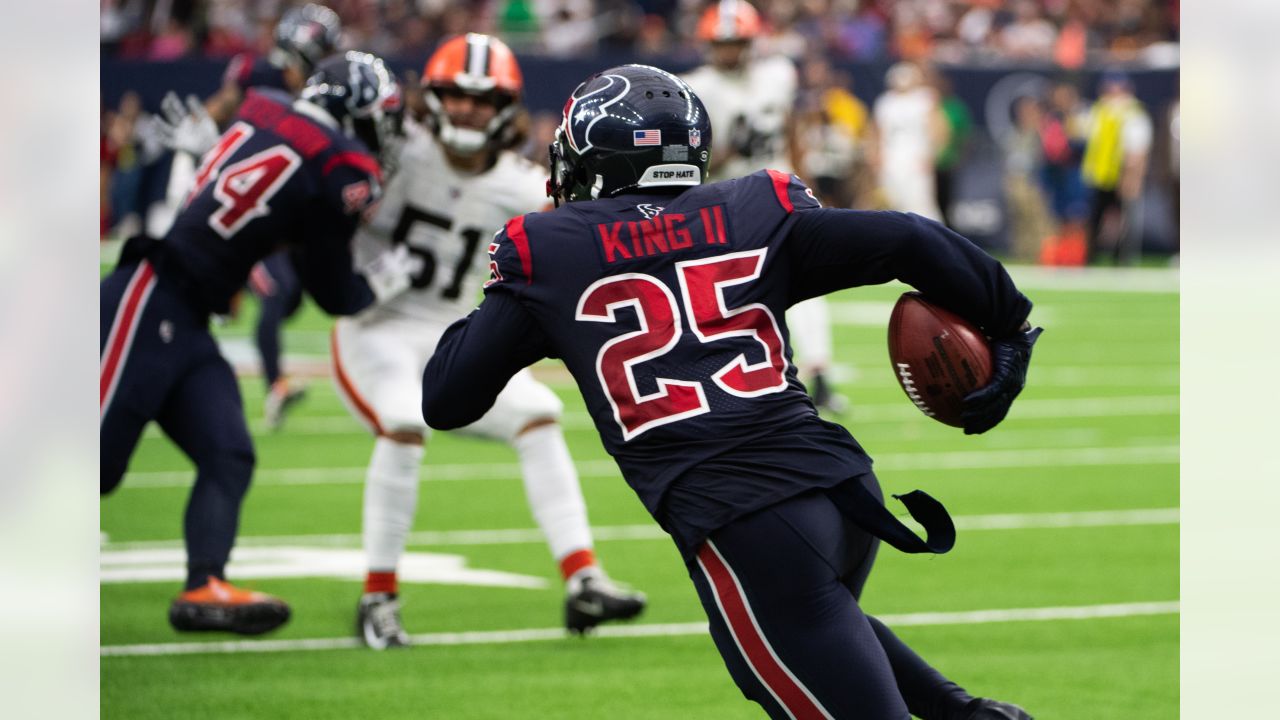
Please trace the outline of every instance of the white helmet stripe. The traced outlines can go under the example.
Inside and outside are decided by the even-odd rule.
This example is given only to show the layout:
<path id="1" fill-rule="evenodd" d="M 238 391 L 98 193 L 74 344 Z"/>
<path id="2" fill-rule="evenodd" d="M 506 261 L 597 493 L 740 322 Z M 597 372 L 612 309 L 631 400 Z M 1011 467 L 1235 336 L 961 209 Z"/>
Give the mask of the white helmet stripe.
<path id="1" fill-rule="evenodd" d="M 483 78 L 488 74 L 490 49 L 489 36 L 477 33 L 470 33 L 466 36 L 467 48 L 465 67 L 466 74 L 479 78 Z"/>
<path id="2" fill-rule="evenodd" d="M 737 0 L 721 0 L 719 10 L 719 26 L 717 30 L 717 36 L 721 38 L 733 38 L 737 36 L 736 26 L 736 22 L 738 14 L 738 4 Z"/>

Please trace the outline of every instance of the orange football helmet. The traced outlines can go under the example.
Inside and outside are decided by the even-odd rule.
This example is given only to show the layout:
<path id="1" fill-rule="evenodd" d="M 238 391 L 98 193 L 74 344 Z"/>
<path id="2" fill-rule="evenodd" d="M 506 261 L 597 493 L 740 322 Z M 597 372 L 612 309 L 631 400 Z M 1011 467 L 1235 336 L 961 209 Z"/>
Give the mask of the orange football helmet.
<path id="1" fill-rule="evenodd" d="M 424 99 L 428 108 L 427 123 L 442 143 L 454 151 L 465 155 L 508 147 L 517 135 L 513 120 L 520 110 L 519 101 L 523 86 L 523 78 L 514 54 L 508 46 L 496 37 L 477 33 L 469 33 L 451 39 L 442 44 L 427 61 L 422 76 Z M 483 130 L 453 125 L 444 109 L 440 95 L 447 92 L 463 93 L 492 104 L 499 111 Z"/>
<path id="2" fill-rule="evenodd" d="M 706 9 L 698 22 L 696 33 L 700 40 L 717 42 L 750 40 L 760 35 L 762 28 L 762 22 L 755 8 L 744 0 L 721 0 L 716 4 Z"/>

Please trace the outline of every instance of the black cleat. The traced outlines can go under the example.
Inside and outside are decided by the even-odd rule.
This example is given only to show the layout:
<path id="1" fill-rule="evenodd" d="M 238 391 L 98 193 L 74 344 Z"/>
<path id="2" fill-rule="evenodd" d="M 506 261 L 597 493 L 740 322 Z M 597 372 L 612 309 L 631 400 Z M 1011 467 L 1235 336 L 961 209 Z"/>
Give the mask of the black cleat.
<path id="1" fill-rule="evenodd" d="M 267 429 L 273 432 L 279 431 L 283 426 L 286 416 L 293 407 L 305 399 L 307 392 L 307 385 L 293 385 L 285 378 L 281 378 L 274 383 L 264 399 L 264 417 Z"/>
<path id="2" fill-rule="evenodd" d="M 410 646 L 410 640 L 401 623 L 399 604 L 395 593 L 366 593 L 362 597 L 358 606 L 356 625 L 356 633 L 369 648 L 376 650 Z"/>
<path id="3" fill-rule="evenodd" d="M 966 708 L 970 714 L 965 715 L 965 720 L 1033 720 L 1032 716 L 1021 708 L 1015 705 L 985 698 L 977 698 L 968 704 Z"/>
<path id="4" fill-rule="evenodd" d="M 581 580 L 575 591 L 571 591 L 565 600 L 565 625 L 571 634 L 584 634 L 603 622 L 632 619 L 645 609 L 647 601 L 643 593 L 626 590 L 616 586 L 605 577 L 591 576 Z"/>
<path id="5" fill-rule="evenodd" d="M 814 373 L 809 384 L 812 400 L 816 408 L 836 414 L 842 414 L 848 407 L 848 399 L 834 391 L 823 373 Z"/>
<path id="6" fill-rule="evenodd" d="M 177 630 L 185 632 L 223 631 L 246 635 L 256 635 L 268 632 L 284 624 L 290 618 L 290 608 L 285 602 L 268 594 L 240 589 L 215 577 L 210 577 L 207 584 L 197 589 L 186 591 L 172 602 L 169 612 L 169 622 Z"/>

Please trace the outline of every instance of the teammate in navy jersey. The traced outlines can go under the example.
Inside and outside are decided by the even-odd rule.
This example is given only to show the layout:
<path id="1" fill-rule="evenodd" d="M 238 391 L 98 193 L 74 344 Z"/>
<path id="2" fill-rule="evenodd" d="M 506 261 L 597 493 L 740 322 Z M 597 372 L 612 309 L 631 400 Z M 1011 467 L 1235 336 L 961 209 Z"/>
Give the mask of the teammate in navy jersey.
<path id="1" fill-rule="evenodd" d="M 153 419 L 194 462 L 198 471 L 186 511 L 184 531 L 188 557 L 186 588 L 170 608 L 170 621 L 178 630 L 227 630 L 251 635 L 270 630 L 288 620 L 289 607 L 276 598 L 235 588 L 225 581 L 224 567 L 235 538 L 240 506 L 253 472 L 254 456 L 235 377 L 208 330 L 210 314 L 225 313 L 256 262 L 285 244 L 293 253 L 302 283 L 322 309 L 332 314 L 350 314 L 409 286 L 409 256 L 402 252 L 376 258 L 363 275 L 353 271 L 349 242 L 361 216 L 379 197 L 382 175 L 375 155 L 385 131 L 381 105 L 396 89 L 380 59 L 361 53 L 348 53 L 322 63 L 298 100 L 276 90 L 251 91 L 230 128 L 204 160 L 186 205 L 163 240 L 131 239 L 117 267 L 101 284 L 100 389 L 101 493 L 108 494 L 121 482 L 131 454 L 146 424 Z"/>
<path id="2" fill-rule="evenodd" d="M 1031 306 L 996 260 L 945 227 L 915 215 L 822 209 L 798 179 L 771 170 L 704 186 L 712 139 L 705 108 L 682 80 L 655 68 L 628 64 L 589 77 L 568 100 L 552 151 L 552 196 L 568 202 L 555 211 L 513 218 L 490 246 L 492 275 L 481 307 L 446 331 L 424 373 L 423 414 L 429 425 L 443 431 L 478 419 L 514 372 L 543 357 L 560 357 L 576 380 L 603 442 L 646 507 L 679 547 L 709 619 L 713 638 L 737 686 L 775 718 L 958 719 L 1029 718 L 1017 706 L 972 696 L 936 671 L 857 604 L 880 539 L 907 552 L 946 552 L 954 542 L 954 527 L 943 506 L 919 490 L 899 497 L 928 533 L 923 540 L 887 511 L 868 456 L 843 427 L 821 420 L 795 374 L 783 313 L 792 304 L 842 288 L 900 279 L 981 326 L 992 339 L 995 372 L 991 384 L 966 398 L 966 433 L 984 433 L 1002 420 L 1023 384 L 1037 330 L 1026 323 Z"/>
<path id="3" fill-rule="evenodd" d="M 309 4 L 286 11 L 275 28 L 275 46 L 266 57 L 236 56 L 229 65 L 224 76 L 224 86 L 218 97 L 228 110 L 234 110 L 250 88 L 275 88 L 297 93 L 318 63 L 336 50 L 341 34 L 341 23 L 335 11 L 321 5 Z M 259 298 L 260 310 L 254 336 L 261 360 L 266 393 L 264 399 L 264 415 L 268 429 L 280 429 L 288 409 L 304 398 L 306 387 L 282 372 L 282 324 L 301 307 L 302 287 L 286 252 L 276 252 L 253 267 L 248 288 Z"/>
<path id="4" fill-rule="evenodd" d="M 188 99 L 186 109 L 172 92 L 165 98 L 163 108 L 172 129 L 169 136 L 183 140 L 174 144 L 181 157 L 175 158 L 170 194 L 173 214 L 193 183 L 195 164 L 215 144 L 219 128 L 227 128 L 250 89 L 274 89 L 297 95 L 318 63 L 336 51 L 342 32 L 340 19 L 332 9 L 312 3 L 286 11 L 274 29 L 275 45 L 265 57 L 244 52 L 232 58 L 225 71 L 221 89 L 209 101 L 209 111 L 194 96 Z M 297 311 L 302 301 L 302 286 L 285 250 L 264 257 L 252 270 L 248 287 L 258 297 L 260 310 L 254 336 L 261 360 L 265 386 L 264 415 L 268 429 L 279 429 L 289 408 L 305 397 L 306 387 L 282 372 L 281 325 Z"/>

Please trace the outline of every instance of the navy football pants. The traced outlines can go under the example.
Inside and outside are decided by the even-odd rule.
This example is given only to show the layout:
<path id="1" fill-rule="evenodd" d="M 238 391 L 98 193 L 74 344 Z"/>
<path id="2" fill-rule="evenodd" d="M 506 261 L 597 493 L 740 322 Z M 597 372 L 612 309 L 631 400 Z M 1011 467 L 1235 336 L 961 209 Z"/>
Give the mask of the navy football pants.
<path id="1" fill-rule="evenodd" d="M 184 531 L 188 558 L 188 589 L 202 585 L 209 574 L 222 577 L 236 534 L 241 503 L 251 480 L 255 459 L 235 377 L 207 328 L 207 316 L 194 309 L 147 262 L 119 267 L 100 286 L 100 489 L 103 496 L 119 486 L 145 425 L 152 420 L 194 461 L 198 471 L 185 513 Z"/>
<path id="2" fill-rule="evenodd" d="M 747 698 L 761 704 L 772 718 L 859 720 L 907 720 L 910 710 L 926 718 L 948 717 L 972 698 L 925 663 L 883 625 L 863 613 L 857 602 L 874 560 L 879 540 L 848 521 L 822 491 L 812 491 L 741 518 L 714 532 L 688 567 L 709 620 L 712 637 L 732 677 Z M 871 473 L 861 478 L 873 495 L 880 496 L 879 484 Z"/>
<path id="3" fill-rule="evenodd" d="M 262 363 L 263 375 L 268 391 L 281 375 L 281 328 L 284 321 L 295 313 L 301 304 L 302 294 L 301 284 L 292 265 L 287 250 L 281 250 L 266 258 L 253 268 L 250 277 L 250 287 L 260 301 L 260 311 L 255 337 Z"/>

